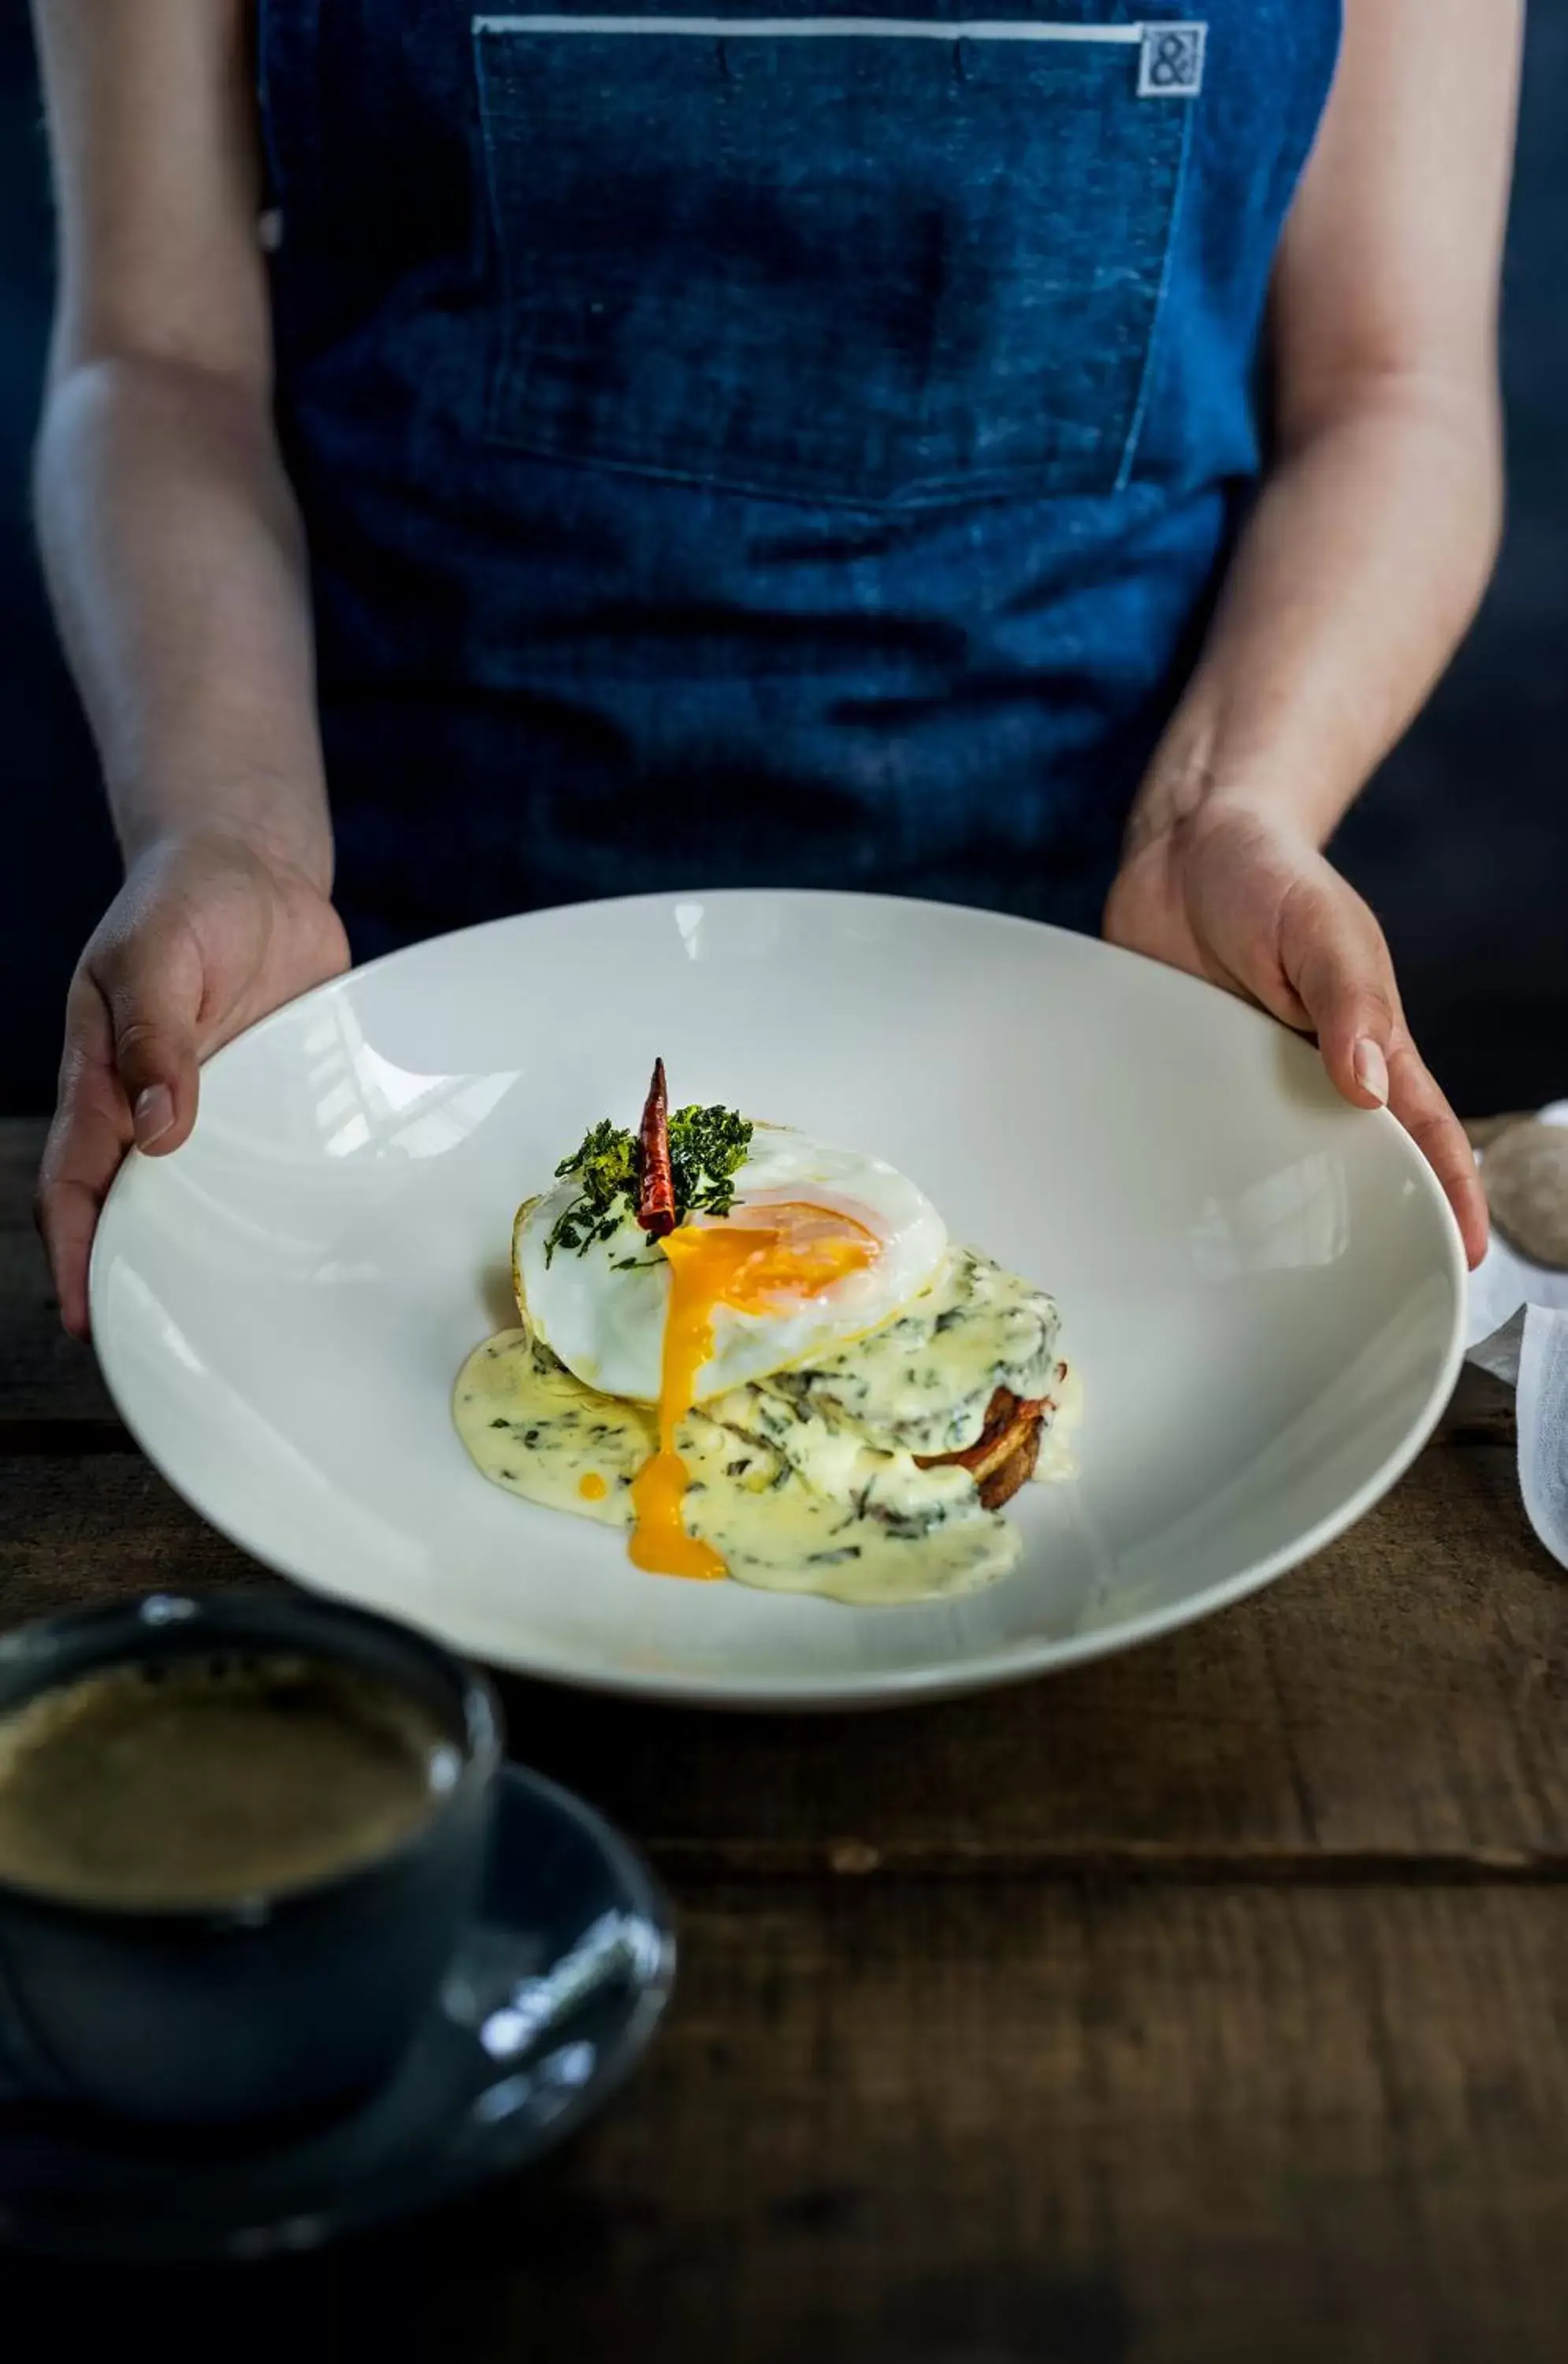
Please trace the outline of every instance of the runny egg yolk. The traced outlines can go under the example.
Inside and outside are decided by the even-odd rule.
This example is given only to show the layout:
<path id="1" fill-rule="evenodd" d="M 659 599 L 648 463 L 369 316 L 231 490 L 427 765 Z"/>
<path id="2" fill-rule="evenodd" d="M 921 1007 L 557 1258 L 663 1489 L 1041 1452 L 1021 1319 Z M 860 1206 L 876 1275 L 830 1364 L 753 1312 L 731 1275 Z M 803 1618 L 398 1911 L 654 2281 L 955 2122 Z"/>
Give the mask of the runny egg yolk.
<path id="1" fill-rule="evenodd" d="M 662 1349 L 659 1416 L 660 1448 L 639 1471 L 631 1489 L 636 1522 L 629 1547 L 631 1561 L 645 1571 L 699 1579 L 717 1579 L 728 1574 L 724 1561 L 708 1544 L 686 1533 L 682 1511 L 689 1475 L 674 1446 L 679 1424 L 695 1402 L 696 1377 L 713 1353 L 713 1319 L 718 1306 L 757 1315 L 814 1296 L 851 1272 L 869 1267 L 881 1251 L 875 1233 L 840 1211 L 804 1203 L 785 1202 L 741 1209 L 723 1222 L 683 1225 L 661 1242 L 672 1272 Z"/>

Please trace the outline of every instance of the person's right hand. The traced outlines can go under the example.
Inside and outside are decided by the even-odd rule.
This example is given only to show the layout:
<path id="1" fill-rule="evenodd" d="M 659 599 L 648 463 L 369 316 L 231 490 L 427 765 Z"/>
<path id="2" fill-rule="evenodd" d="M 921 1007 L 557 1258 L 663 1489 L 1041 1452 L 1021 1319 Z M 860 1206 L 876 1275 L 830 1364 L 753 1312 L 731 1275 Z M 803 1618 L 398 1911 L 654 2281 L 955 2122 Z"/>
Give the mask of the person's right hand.
<path id="1" fill-rule="evenodd" d="M 131 1142 L 149 1154 L 163 1155 L 186 1141 L 196 1115 L 198 1061 L 272 1009 L 349 965 L 348 940 L 327 893 L 307 875 L 236 836 L 191 832 L 161 842 L 137 861 L 81 957 L 69 991 L 58 1103 L 40 1171 L 36 1208 L 67 1330 L 81 1339 L 88 1335 L 87 1273 L 90 1247 L 105 1195 Z"/>

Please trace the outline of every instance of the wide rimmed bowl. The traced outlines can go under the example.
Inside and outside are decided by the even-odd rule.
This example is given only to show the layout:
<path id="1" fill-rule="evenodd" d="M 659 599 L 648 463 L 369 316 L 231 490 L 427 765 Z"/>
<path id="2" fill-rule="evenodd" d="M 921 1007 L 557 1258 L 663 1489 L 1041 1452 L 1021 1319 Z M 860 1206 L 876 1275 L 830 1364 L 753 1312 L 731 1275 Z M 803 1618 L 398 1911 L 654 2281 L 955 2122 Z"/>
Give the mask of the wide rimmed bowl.
<path id="1" fill-rule="evenodd" d="M 1218 990 L 1085 938 L 959 908 L 846 895 L 754 891 L 647 898 L 554 909 L 461 932 L 366 966 L 282 1009 L 209 1063 L 195 1135 L 170 1159 L 129 1158 L 106 1203 L 91 1274 L 95 1338 L 117 1404 L 152 1459 L 203 1515 L 267 1564 L 303 1583 L 412 1622 L 490 1663 L 606 1689 L 735 1706 L 851 1706 L 955 1693 L 1056 1667 L 1153 1636 L 1235 1600 L 1318 1549 L 1369 1508 L 1420 1448 L 1452 1384 L 1461 1353 L 1465 1268 L 1455 1225 L 1429 1170 L 1391 1116 L 1340 1103 L 1310 1047 Z M 1086 1393 L 1075 1484 L 1029 1489 L 1012 1508 L 1026 1538 L 1018 1573 L 959 1600 L 878 1610 L 639 1575 L 613 1532 L 525 1505 L 478 1477 L 450 1426 L 451 1382 L 470 1347 L 507 1319 L 506 1264 L 513 1210 L 600 1114 L 633 1114 L 656 1051 L 679 1098 L 718 1100 L 890 1158 L 935 1199 L 951 1229 L 1054 1291 Z"/>

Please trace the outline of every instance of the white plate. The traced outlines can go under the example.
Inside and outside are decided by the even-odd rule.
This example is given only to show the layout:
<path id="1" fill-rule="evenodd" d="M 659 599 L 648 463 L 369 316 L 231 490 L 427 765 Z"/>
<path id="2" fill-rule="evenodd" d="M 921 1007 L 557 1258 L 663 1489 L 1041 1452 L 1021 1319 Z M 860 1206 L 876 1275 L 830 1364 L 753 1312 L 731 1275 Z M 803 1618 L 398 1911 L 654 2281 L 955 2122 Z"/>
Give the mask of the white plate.
<path id="1" fill-rule="evenodd" d="M 172 1159 L 129 1158 L 106 1207 L 91 1276 L 95 1341 L 115 1399 L 151 1458 L 206 1517 L 261 1559 L 303 1582 L 406 1619 L 488 1661 L 602 1689 L 738 1705 L 846 1705 L 962 1692 L 1146 1639 L 1233 1600 L 1314 1551 L 1366 1510 L 1413 1457 L 1441 1409 L 1461 1359 L 1464 1271 L 1457 1231 L 1429 1171 L 1392 1118 L 1339 1103 L 1310 1048 L 1228 995 L 1073 934 L 959 909 L 848 896 L 747 892 L 652 898 L 553 910 L 460 933 L 370 965 L 280 1011 L 211 1062 L 194 1140 Z M 873 1610 L 640 1575 L 612 1532 L 524 1504 L 480 1478 L 452 1432 L 448 1399 L 466 1352 L 507 1318 L 506 1260 L 513 1210 L 601 1114 L 633 1121 L 656 1051 L 680 1099 L 720 1100 L 893 1160 L 932 1195 L 952 1231 L 1056 1292 L 1087 1399 L 1075 1486 L 1029 1489 L 1012 1508 L 1027 1536 L 1021 1569 L 985 1591 L 948 1602 Z"/>

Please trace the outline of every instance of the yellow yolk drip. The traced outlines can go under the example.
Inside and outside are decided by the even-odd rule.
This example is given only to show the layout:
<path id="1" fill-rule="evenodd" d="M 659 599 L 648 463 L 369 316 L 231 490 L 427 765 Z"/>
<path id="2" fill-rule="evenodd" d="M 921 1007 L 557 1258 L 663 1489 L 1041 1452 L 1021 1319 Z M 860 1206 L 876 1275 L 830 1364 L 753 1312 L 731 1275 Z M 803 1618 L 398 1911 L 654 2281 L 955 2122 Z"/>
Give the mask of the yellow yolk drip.
<path id="1" fill-rule="evenodd" d="M 608 1491 L 606 1481 L 596 1472 L 589 1471 L 580 1478 L 578 1491 L 584 1499 L 590 1501 L 600 1501 L 606 1499 Z"/>
<path id="2" fill-rule="evenodd" d="M 720 1305 L 755 1315 L 818 1293 L 847 1274 L 869 1266 L 880 1250 L 875 1234 L 843 1213 L 800 1202 L 739 1209 L 728 1221 L 683 1226 L 662 1241 L 672 1278 L 662 1350 L 659 1409 L 660 1449 L 639 1470 L 630 1489 L 637 1521 L 628 1549 L 633 1564 L 650 1572 L 705 1580 L 726 1577 L 726 1564 L 709 1545 L 686 1533 L 683 1512 L 688 1476 L 674 1444 L 679 1424 L 695 1404 L 697 1377 L 713 1354 L 713 1315 Z"/>

